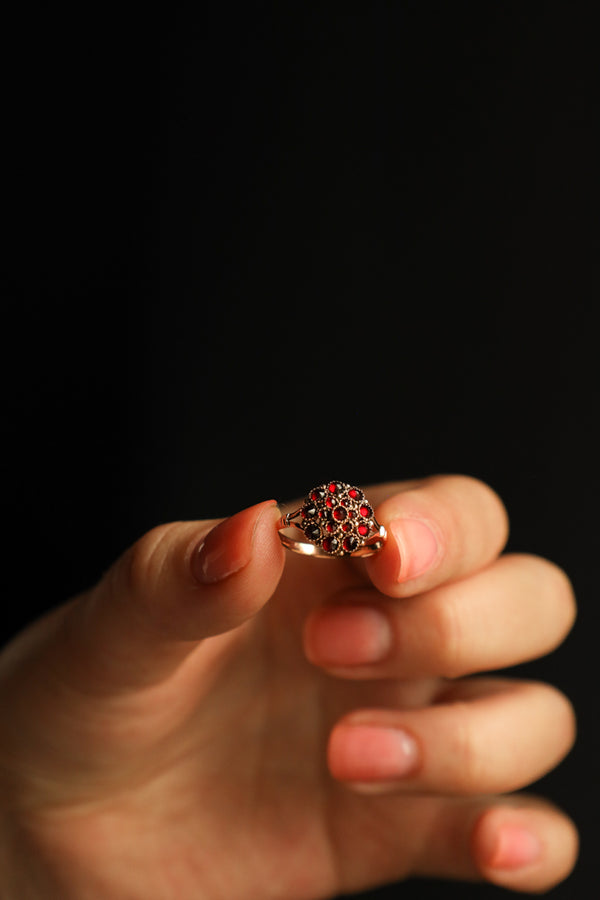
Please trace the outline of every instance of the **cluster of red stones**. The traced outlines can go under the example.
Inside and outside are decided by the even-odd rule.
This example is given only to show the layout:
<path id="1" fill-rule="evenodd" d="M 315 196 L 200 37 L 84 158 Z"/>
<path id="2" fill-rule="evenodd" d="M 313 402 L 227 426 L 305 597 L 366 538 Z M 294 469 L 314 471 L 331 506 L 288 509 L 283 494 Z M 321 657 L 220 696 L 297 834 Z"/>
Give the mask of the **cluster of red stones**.
<path id="1" fill-rule="evenodd" d="M 373 517 L 373 511 L 360 489 L 339 481 L 331 481 L 317 487 L 310 491 L 301 509 L 301 514 L 303 521 L 301 526 L 308 540 L 319 545 L 325 552 L 334 556 L 343 556 L 351 554 L 364 545 L 369 536 L 376 528 Z"/>

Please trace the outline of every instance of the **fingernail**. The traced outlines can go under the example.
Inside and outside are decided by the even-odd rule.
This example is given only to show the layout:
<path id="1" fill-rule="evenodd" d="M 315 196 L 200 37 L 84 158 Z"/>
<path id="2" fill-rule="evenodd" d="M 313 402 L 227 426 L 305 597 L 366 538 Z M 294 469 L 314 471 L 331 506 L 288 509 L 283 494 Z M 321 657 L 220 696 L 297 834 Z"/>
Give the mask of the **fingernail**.
<path id="1" fill-rule="evenodd" d="M 536 862 L 541 857 L 542 847 L 539 838 L 531 831 L 521 826 L 513 825 L 505 825 L 500 829 L 495 850 L 490 863 L 491 868 L 506 869 L 517 869 Z"/>
<path id="2" fill-rule="evenodd" d="M 390 529 L 399 546 L 400 558 L 400 567 L 397 581 L 406 581 L 424 573 L 434 562 L 438 555 L 438 544 L 435 534 L 429 525 L 424 520 L 409 518 L 393 520 L 390 524 Z"/>
<path id="3" fill-rule="evenodd" d="M 272 500 L 255 505 L 236 514 L 220 523 L 211 530 L 194 553 L 192 560 L 192 569 L 195 579 L 203 584 L 213 584 L 229 577 L 243 569 L 251 560 L 255 533 L 258 523 L 265 512 L 276 508 L 276 502 Z"/>
<path id="4" fill-rule="evenodd" d="M 401 729 L 364 725 L 357 725 L 348 729 L 345 738 L 344 756 L 350 781 L 364 782 L 397 780 L 411 774 L 416 769 L 419 759 L 419 750 L 416 740 L 407 732 Z"/>
<path id="5" fill-rule="evenodd" d="M 393 637 L 389 621 L 386 615 L 375 607 L 356 606 L 325 608 L 317 612 L 313 619 L 308 621 L 308 648 L 311 661 L 323 666 L 336 667 L 358 666 L 372 664 L 380 661 L 388 655 L 392 647 Z"/>

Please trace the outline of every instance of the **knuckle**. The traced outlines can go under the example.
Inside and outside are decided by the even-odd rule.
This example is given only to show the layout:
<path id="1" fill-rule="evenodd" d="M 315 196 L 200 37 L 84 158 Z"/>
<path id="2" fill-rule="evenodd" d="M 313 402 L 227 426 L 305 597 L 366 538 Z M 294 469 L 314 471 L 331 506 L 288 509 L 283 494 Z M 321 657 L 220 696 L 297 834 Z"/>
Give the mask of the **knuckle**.
<path id="1" fill-rule="evenodd" d="M 558 688 L 551 684 L 544 682 L 535 681 L 523 683 L 521 687 L 523 699 L 530 710 L 535 711 L 539 722 L 537 743 L 543 748 L 543 770 L 542 774 L 559 764 L 570 751 L 575 743 L 577 731 L 576 713 L 573 705 L 567 696 Z"/>
<path id="2" fill-rule="evenodd" d="M 474 725 L 472 716 L 470 715 L 467 703 L 461 701 L 453 704 L 454 724 L 454 732 L 449 757 L 452 761 L 452 769 L 451 780 L 454 789 L 461 793 L 473 793 L 486 789 L 487 781 L 486 768 L 484 758 Z"/>
<path id="3" fill-rule="evenodd" d="M 171 543 L 178 523 L 170 523 L 155 527 L 145 534 L 128 550 L 123 559 L 125 584 L 128 593 L 138 597 L 144 597 L 149 585 L 159 579 L 167 561 L 168 547 Z"/>
<path id="4" fill-rule="evenodd" d="M 455 474 L 443 476 L 435 476 L 433 481 L 446 497 L 445 514 L 447 518 L 447 528 L 459 546 L 461 545 L 461 536 L 469 541 L 469 546 L 462 546 L 460 553 L 469 554 L 469 549 L 481 542 L 480 555 L 487 557 L 496 555 L 505 545 L 509 531 L 509 520 L 506 508 L 502 500 L 495 490 L 485 482 L 471 475 Z M 470 522 L 467 533 L 464 524 Z"/>
<path id="5" fill-rule="evenodd" d="M 549 567 L 553 586 L 553 594 L 559 611 L 562 615 L 562 619 L 563 631 L 561 636 L 566 635 L 571 629 L 576 619 L 577 611 L 575 595 L 572 583 L 566 572 L 559 566 L 554 563 L 545 561 Z"/>
<path id="6" fill-rule="evenodd" d="M 484 502 L 488 502 L 505 515 L 506 509 L 502 500 L 495 490 L 488 484 L 484 481 L 474 476 L 463 474 L 450 474 L 448 475 L 436 475 L 431 478 L 431 484 L 443 485 L 448 492 L 456 496 L 464 497 L 466 495 L 478 495 Z"/>
<path id="7" fill-rule="evenodd" d="M 504 546 L 508 538 L 509 530 L 509 518 L 507 510 L 501 498 L 493 488 L 484 482 L 476 479 L 472 479 L 474 489 L 478 491 L 480 496 L 482 515 L 482 520 L 486 525 L 489 534 L 495 536 L 496 550 L 498 553 Z"/>
<path id="8" fill-rule="evenodd" d="M 532 574 L 539 589 L 543 591 L 545 599 L 545 612 L 546 620 L 552 622 L 554 640 L 550 647 L 555 647 L 562 642 L 573 626 L 577 613 L 575 594 L 571 581 L 567 574 L 560 566 L 549 560 L 535 555 L 522 555 L 522 559 L 532 567 Z"/>
<path id="9" fill-rule="evenodd" d="M 431 593 L 431 607 L 429 619 L 429 631 L 432 657 L 435 661 L 436 674 L 449 678 L 455 678 L 464 674 L 464 663 L 463 654 L 464 642 L 463 627 L 460 614 L 460 603 L 451 600 L 445 591 L 441 590 Z"/>
<path id="10" fill-rule="evenodd" d="M 569 752 L 575 742 L 577 733 L 577 719 L 575 709 L 569 698 L 560 690 L 552 685 L 545 684 L 544 687 L 547 692 L 551 703 L 550 716 L 552 723 L 552 731 L 557 737 L 557 752 L 560 759 Z"/>

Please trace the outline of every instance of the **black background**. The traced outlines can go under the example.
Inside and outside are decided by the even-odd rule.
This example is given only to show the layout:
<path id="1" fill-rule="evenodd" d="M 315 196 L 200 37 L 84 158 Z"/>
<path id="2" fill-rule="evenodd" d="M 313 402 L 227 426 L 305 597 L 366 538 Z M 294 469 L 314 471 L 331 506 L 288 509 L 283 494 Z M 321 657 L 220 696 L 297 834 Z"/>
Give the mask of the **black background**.
<path id="1" fill-rule="evenodd" d="M 220 516 L 267 497 L 286 499 L 329 476 L 364 483 L 456 470 L 487 480 L 505 499 L 512 521 L 510 549 L 541 553 L 568 569 L 582 609 L 576 629 L 559 652 L 522 670 L 558 684 L 574 699 L 580 719 L 579 747 L 539 788 L 574 815 L 583 832 L 582 858 L 575 875 L 552 896 L 585 898 L 595 864 L 598 732 L 596 697 L 597 436 L 598 158 L 598 54 L 591 14 L 578 4 L 274 3 L 166 9 L 154 16 L 103 7 L 15 14 L 3 32 L 3 205 L 6 229 L 2 329 L 5 517 L 12 539 L 5 543 L 3 629 L 6 638 L 41 611 L 92 583 L 116 555 L 150 526 L 172 519 Z M 384 890 L 377 897 L 496 897 L 503 893 L 492 887 L 413 882 Z"/>

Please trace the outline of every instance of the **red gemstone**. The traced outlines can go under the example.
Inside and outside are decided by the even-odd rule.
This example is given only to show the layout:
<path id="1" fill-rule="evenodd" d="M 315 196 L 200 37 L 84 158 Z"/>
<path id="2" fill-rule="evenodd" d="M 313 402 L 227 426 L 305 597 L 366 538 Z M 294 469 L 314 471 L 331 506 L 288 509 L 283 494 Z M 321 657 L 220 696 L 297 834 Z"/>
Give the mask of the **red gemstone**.
<path id="1" fill-rule="evenodd" d="M 370 507 L 367 505 L 362 505 L 360 508 L 360 515 L 366 518 L 370 517 L 372 515 L 372 511 Z"/>
<path id="2" fill-rule="evenodd" d="M 346 522 L 342 527 L 342 530 L 345 532 L 351 531 L 352 527 L 350 523 Z"/>
<path id="3" fill-rule="evenodd" d="M 367 525 L 365 524 L 360 524 L 358 527 L 358 532 L 361 536 L 365 536 L 368 535 L 369 529 Z"/>
<path id="4" fill-rule="evenodd" d="M 328 508 L 332 508 L 333 506 L 333 501 L 328 497 L 326 501 L 326 505 Z"/>
<path id="5" fill-rule="evenodd" d="M 342 507 L 337 507 L 333 513 L 333 517 L 338 521 L 343 521 L 347 515 L 347 511 Z"/>
<path id="6" fill-rule="evenodd" d="M 343 545 L 344 549 L 348 552 L 353 552 L 357 548 L 358 544 L 358 540 L 353 534 L 344 539 Z"/>
<path id="7" fill-rule="evenodd" d="M 348 493 L 349 497 L 354 500 L 358 498 L 359 496 L 359 492 L 357 489 L 353 488 L 348 491 Z"/>
<path id="8" fill-rule="evenodd" d="M 321 536 L 321 531 L 318 525 L 311 524 L 305 527 L 304 531 L 308 539 L 315 542 L 319 540 Z"/>
<path id="9" fill-rule="evenodd" d="M 332 523 L 330 521 L 326 526 L 326 530 L 331 533 L 332 532 L 334 531 L 334 527 Z"/>
<path id="10" fill-rule="evenodd" d="M 331 493 L 335 493 L 335 492 L 337 488 L 337 484 L 333 482 L 328 485 L 328 489 Z"/>
<path id="11" fill-rule="evenodd" d="M 328 537 L 323 540 L 322 547 L 327 552 L 334 552 L 338 549 L 339 545 L 339 541 L 334 537 Z"/>

